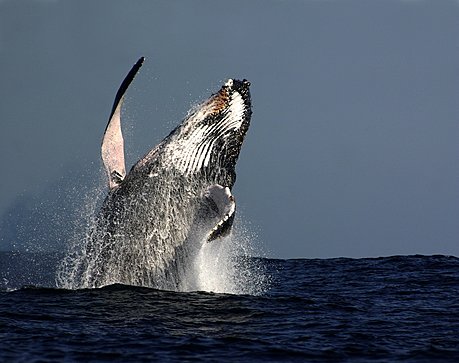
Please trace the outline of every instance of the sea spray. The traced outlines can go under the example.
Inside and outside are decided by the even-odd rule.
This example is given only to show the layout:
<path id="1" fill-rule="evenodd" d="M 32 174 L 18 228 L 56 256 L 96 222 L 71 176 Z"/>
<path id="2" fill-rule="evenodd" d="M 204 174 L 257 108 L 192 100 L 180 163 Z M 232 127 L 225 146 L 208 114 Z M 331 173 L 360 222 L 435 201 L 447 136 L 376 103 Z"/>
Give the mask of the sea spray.
<path id="1" fill-rule="evenodd" d="M 270 284 L 270 277 L 265 270 L 264 265 L 252 257 L 255 252 L 255 244 L 256 236 L 245 227 L 241 218 L 237 218 L 232 234 L 217 241 L 202 244 L 193 261 L 191 261 L 188 272 L 180 287 L 180 291 L 209 291 L 219 293 L 244 294 L 258 295 L 266 291 Z"/>
<path id="2" fill-rule="evenodd" d="M 81 278 L 84 261 L 87 259 L 85 246 L 89 238 L 89 234 L 95 223 L 96 212 L 100 207 L 106 192 L 105 181 L 100 177 L 98 182 L 86 188 L 86 193 L 80 196 L 80 203 L 75 207 L 76 211 L 74 219 L 68 227 L 73 229 L 68 240 L 64 257 L 58 267 L 56 273 L 56 285 L 61 288 L 71 289 L 82 288 Z M 99 175 L 102 175 L 102 169 L 100 169 Z"/>
<path id="3" fill-rule="evenodd" d="M 256 235 L 246 227 L 242 218 L 238 217 L 234 224 L 232 235 L 210 242 L 202 238 L 198 241 L 192 241 L 181 248 L 177 257 L 176 266 L 167 271 L 156 280 L 149 276 L 135 285 L 178 291 L 210 291 L 219 293 L 246 294 L 258 295 L 268 288 L 270 280 L 261 264 L 250 257 L 257 253 L 255 246 Z M 59 287 L 73 289 L 93 287 L 89 283 L 91 275 L 94 271 L 90 266 L 94 262 L 88 254 L 88 243 L 103 243 L 102 239 L 95 242 L 93 232 L 97 222 L 97 215 L 105 192 L 102 180 L 98 185 L 90 189 L 83 198 L 84 202 L 80 208 L 79 219 L 75 224 L 77 226 L 73 235 L 69 242 L 68 251 L 58 270 L 56 281 Z M 137 269 L 141 266 L 151 266 L 156 262 L 151 253 L 159 253 L 144 243 L 137 243 L 131 240 L 128 246 L 136 250 L 136 254 L 142 261 L 132 261 L 132 269 Z M 117 266 L 121 260 L 130 255 L 117 254 L 116 259 L 107 264 L 108 273 L 111 277 L 108 284 L 122 282 Z M 166 217 L 163 228 L 166 230 L 157 232 L 167 240 L 167 225 L 175 222 Z M 166 182 L 162 193 L 171 194 Z M 182 213 L 164 208 L 176 216 Z"/>

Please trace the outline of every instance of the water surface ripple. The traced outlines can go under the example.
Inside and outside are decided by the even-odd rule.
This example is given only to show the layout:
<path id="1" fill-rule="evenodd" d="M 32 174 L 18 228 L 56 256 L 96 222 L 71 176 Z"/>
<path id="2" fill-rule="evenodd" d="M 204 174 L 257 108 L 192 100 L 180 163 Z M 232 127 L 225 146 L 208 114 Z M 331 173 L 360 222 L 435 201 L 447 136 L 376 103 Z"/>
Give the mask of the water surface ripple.
<path id="1" fill-rule="evenodd" d="M 371 259 L 309 259 L 287 260 L 259 259 L 273 279 L 270 289 L 260 296 L 221 294 L 206 292 L 174 292 L 120 285 L 114 285 L 92 290 L 67 290 L 53 288 L 52 274 L 45 276 L 45 266 L 52 270 L 54 256 L 35 255 L 32 264 L 30 256 L 0 253 L 0 361 L 46 362 L 51 361 L 242 361 L 374 362 L 405 361 L 415 362 L 459 361 L 459 258 L 444 256 L 399 256 Z M 21 262 L 35 270 L 29 275 L 18 272 Z M 32 281 L 36 286 L 18 288 L 17 284 L 30 285 Z"/>

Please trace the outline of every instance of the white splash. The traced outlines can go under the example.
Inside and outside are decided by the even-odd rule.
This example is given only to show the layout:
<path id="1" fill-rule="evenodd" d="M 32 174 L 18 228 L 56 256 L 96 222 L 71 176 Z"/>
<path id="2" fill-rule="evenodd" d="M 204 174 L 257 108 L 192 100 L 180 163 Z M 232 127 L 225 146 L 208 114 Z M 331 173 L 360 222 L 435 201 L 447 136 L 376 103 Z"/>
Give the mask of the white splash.
<path id="1" fill-rule="evenodd" d="M 233 226 L 233 233 L 226 237 L 208 243 L 204 242 L 189 267 L 188 272 L 180 287 L 180 291 L 203 291 L 219 293 L 259 295 L 266 291 L 269 287 L 270 283 L 270 276 L 268 276 L 261 261 L 253 259 L 255 249 L 254 245 L 256 237 L 245 228 L 238 227 Z M 242 221 L 236 217 L 235 225 L 240 226 Z"/>
<path id="2" fill-rule="evenodd" d="M 234 222 L 232 235 L 209 242 L 203 240 L 198 249 L 193 254 L 192 258 L 184 260 L 185 265 L 180 268 L 185 272 L 179 285 L 175 290 L 180 292 L 203 291 L 221 293 L 259 295 L 268 289 L 270 284 L 270 276 L 268 276 L 261 260 L 254 259 L 250 256 L 257 254 L 255 247 L 257 236 L 244 226 L 242 218 L 238 216 Z M 90 232 L 96 222 L 95 217 L 100 206 L 101 201 L 105 193 L 105 183 L 103 180 L 100 186 L 87 193 L 84 199 L 84 203 L 80 211 L 80 220 L 75 224 L 79 227 L 70 243 L 68 254 L 61 263 L 61 267 L 57 273 L 56 282 L 58 287 L 74 289 L 88 287 L 77 282 L 81 280 L 82 269 L 89 257 L 86 253 L 86 242 L 91 238 Z M 145 256 L 149 255 L 147 250 Z"/>
<path id="3" fill-rule="evenodd" d="M 77 217 L 73 223 L 73 231 L 72 236 L 68 242 L 67 253 L 60 265 L 56 273 L 56 285 L 61 288 L 72 289 L 80 288 L 76 283 L 81 272 L 81 266 L 83 261 L 87 258 L 86 253 L 86 241 L 90 238 L 89 234 L 95 223 L 95 217 L 98 209 L 106 193 L 106 181 L 101 178 L 97 186 L 88 189 L 88 192 L 83 195 L 83 200 L 76 213 Z M 100 174 L 104 173 L 101 168 Z"/>

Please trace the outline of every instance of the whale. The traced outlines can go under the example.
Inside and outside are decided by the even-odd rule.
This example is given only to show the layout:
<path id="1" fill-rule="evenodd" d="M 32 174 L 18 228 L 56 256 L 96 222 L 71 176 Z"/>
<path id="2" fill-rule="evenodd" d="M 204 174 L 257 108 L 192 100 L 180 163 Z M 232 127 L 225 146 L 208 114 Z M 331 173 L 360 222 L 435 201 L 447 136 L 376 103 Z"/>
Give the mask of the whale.
<path id="1" fill-rule="evenodd" d="M 102 140 L 101 155 L 107 178 L 108 192 L 85 239 L 83 257 L 75 268 L 77 272 L 73 285 L 77 287 L 94 288 L 117 283 L 163 289 L 180 290 L 189 271 L 191 261 L 206 243 L 225 243 L 225 237 L 231 234 L 236 212 L 236 202 L 232 192 L 236 177 L 235 167 L 250 124 L 252 112 L 250 89 L 250 82 L 246 80 L 228 79 L 217 92 L 190 110 L 182 122 L 126 172 L 121 118 L 123 101 L 130 85 L 138 73 L 145 59 L 141 57 L 132 67 L 118 89 Z"/>

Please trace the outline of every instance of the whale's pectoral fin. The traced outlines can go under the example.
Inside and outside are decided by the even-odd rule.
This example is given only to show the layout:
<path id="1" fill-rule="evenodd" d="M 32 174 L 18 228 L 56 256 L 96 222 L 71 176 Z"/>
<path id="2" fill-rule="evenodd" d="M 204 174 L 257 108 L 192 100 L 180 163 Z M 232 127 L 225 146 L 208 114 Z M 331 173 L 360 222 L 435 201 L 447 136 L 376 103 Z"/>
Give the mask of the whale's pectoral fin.
<path id="1" fill-rule="evenodd" d="M 117 187 L 122 181 L 126 174 L 124 155 L 124 143 L 121 128 L 121 109 L 125 93 L 127 89 L 133 80 L 143 63 L 145 57 L 141 57 L 132 68 L 123 81 L 116 95 L 107 126 L 104 133 L 101 149 L 102 158 L 109 180 L 109 185 L 110 189 Z"/>
<path id="2" fill-rule="evenodd" d="M 231 228 L 234 220 L 236 207 L 235 200 L 229 188 L 216 184 L 208 188 L 205 193 L 204 197 L 209 208 L 216 214 L 217 222 L 210 232 L 207 239 L 208 242 L 215 240 L 215 239 L 227 236 L 231 232 Z"/>

